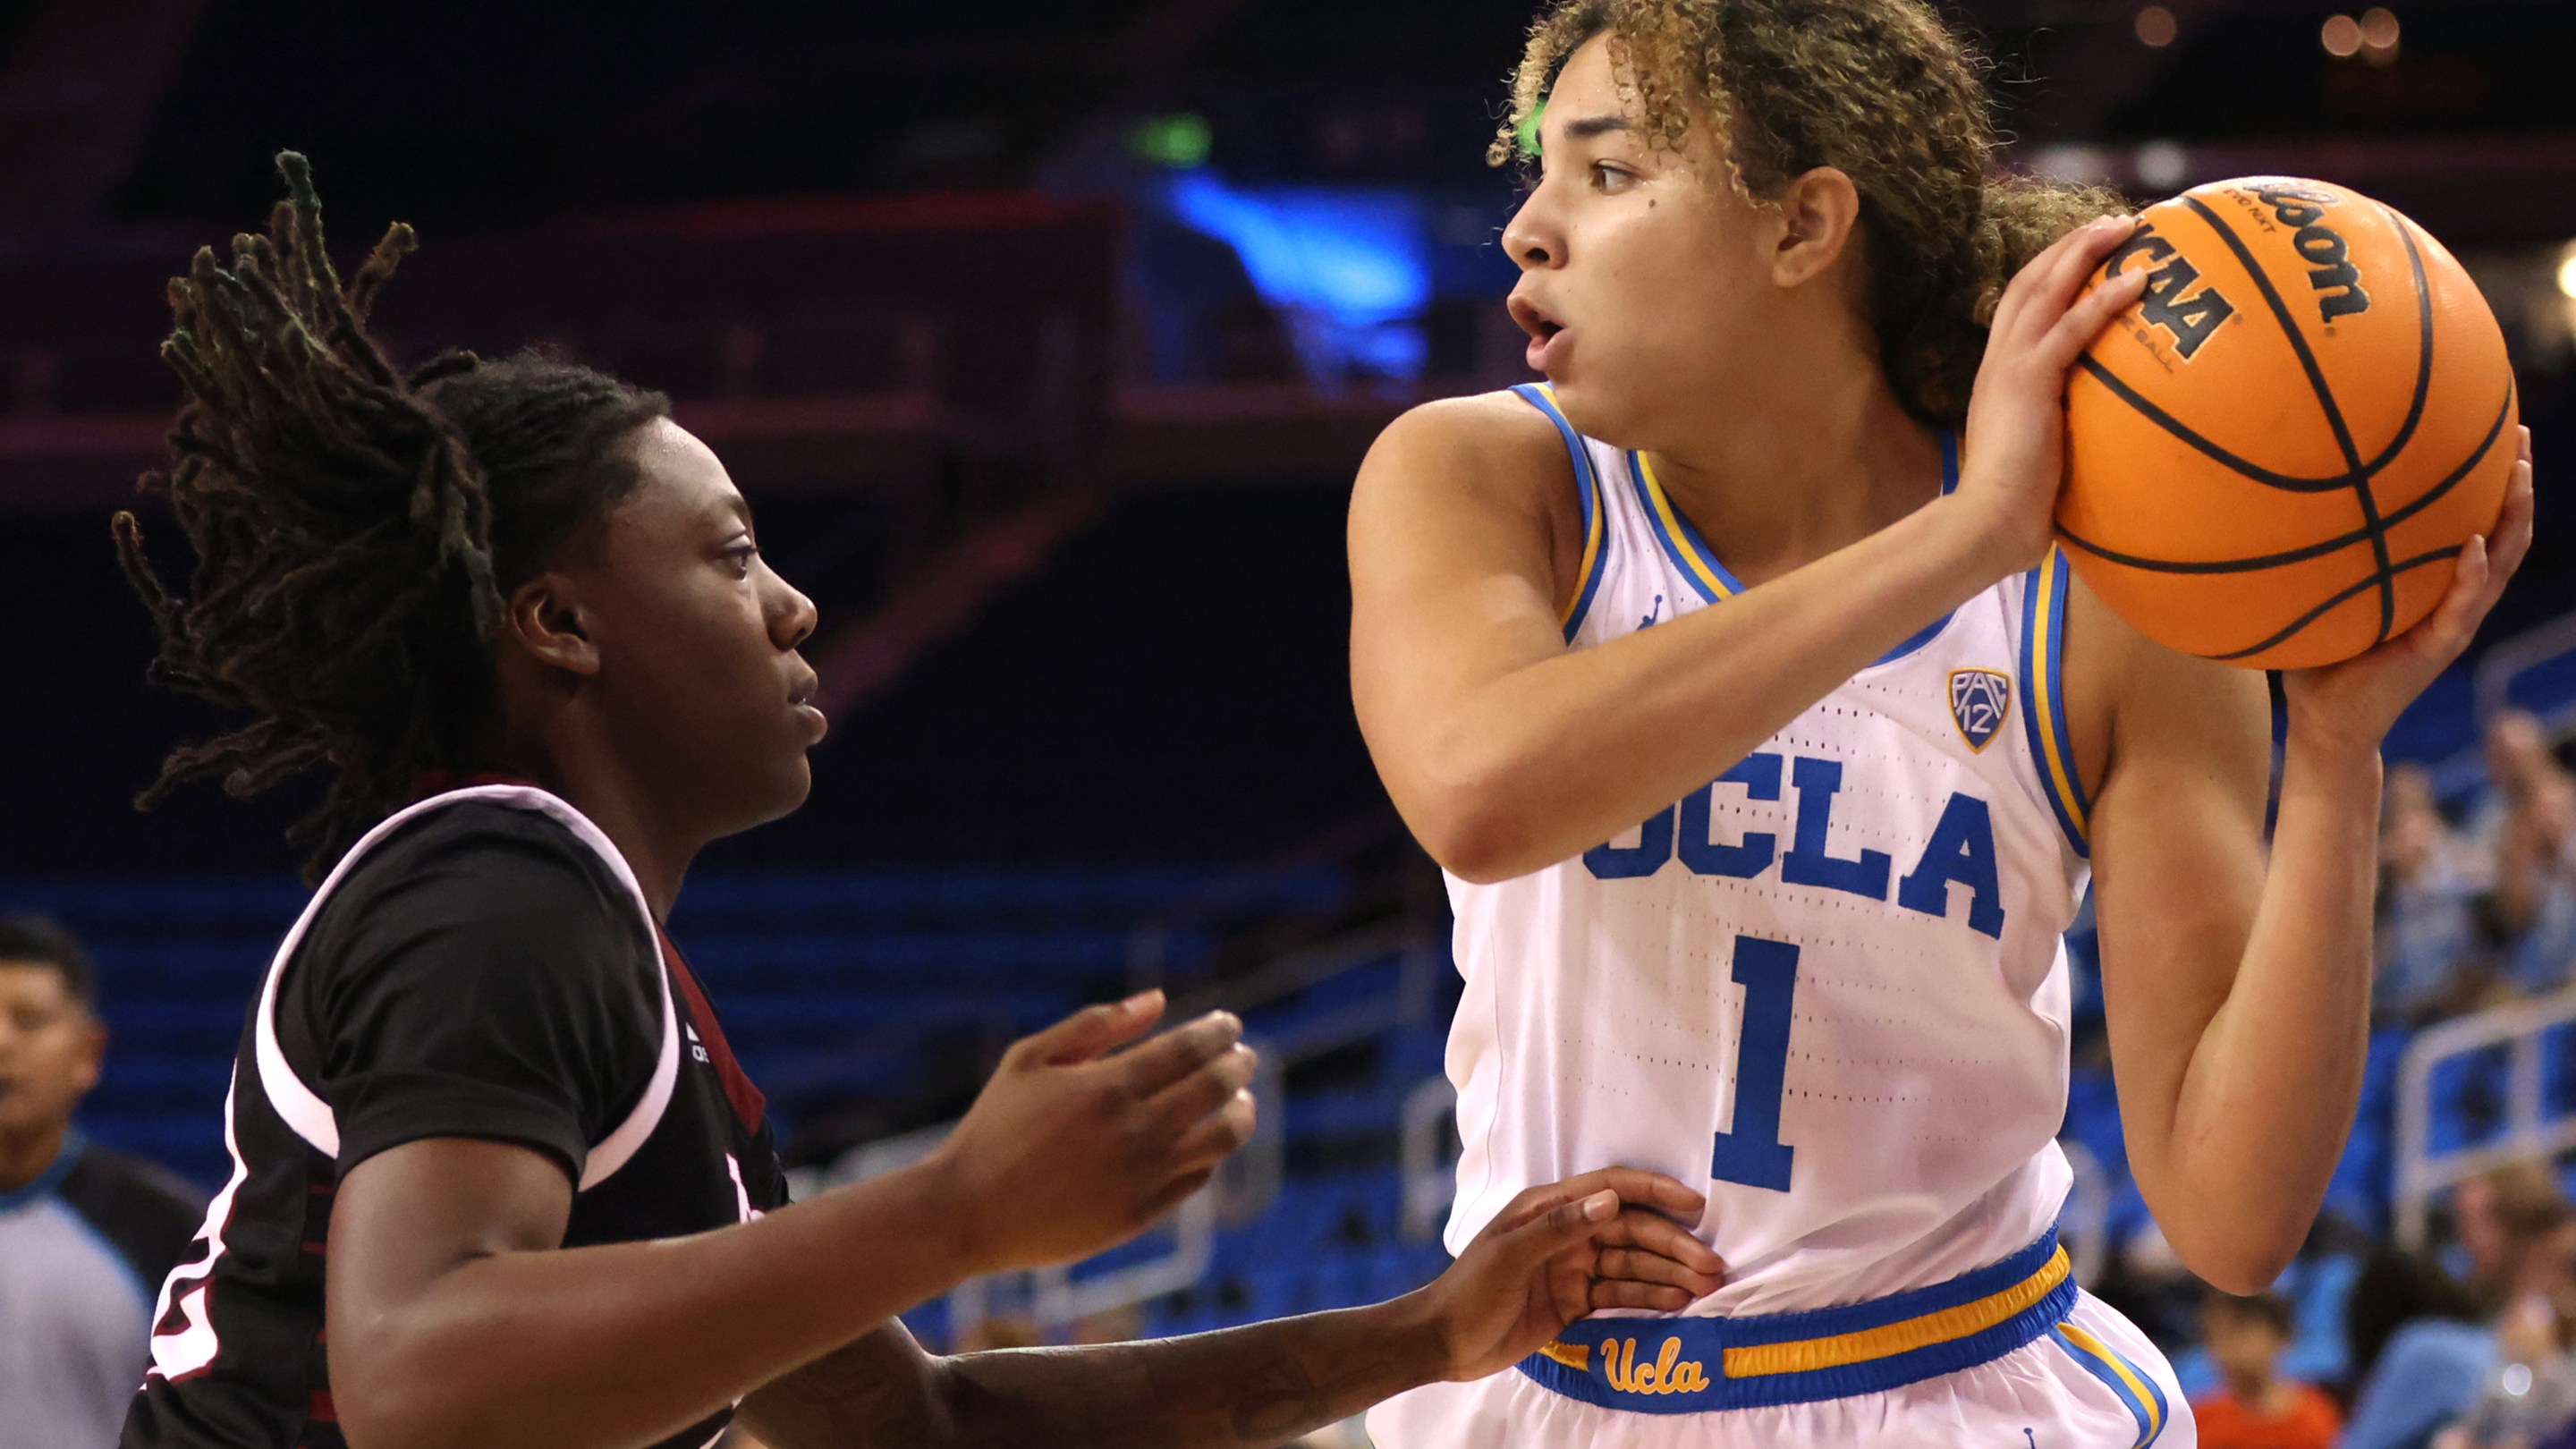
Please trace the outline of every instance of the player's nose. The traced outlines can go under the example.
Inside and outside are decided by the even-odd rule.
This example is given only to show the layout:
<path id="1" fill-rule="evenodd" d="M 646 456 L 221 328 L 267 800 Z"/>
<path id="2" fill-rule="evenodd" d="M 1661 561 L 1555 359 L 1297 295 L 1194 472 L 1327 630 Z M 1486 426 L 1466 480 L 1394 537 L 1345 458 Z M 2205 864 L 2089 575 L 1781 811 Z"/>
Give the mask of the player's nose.
<path id="1" fill-rule="evenodd" d="M 1565 250 L 1562 231 L 1551 214 L 1552 208 L 1544 198 L 1544 185 L 1525 198 L 1501 233 L 1502 248 L 1517 266 L 1526 271 L 1562 263 Z"/>

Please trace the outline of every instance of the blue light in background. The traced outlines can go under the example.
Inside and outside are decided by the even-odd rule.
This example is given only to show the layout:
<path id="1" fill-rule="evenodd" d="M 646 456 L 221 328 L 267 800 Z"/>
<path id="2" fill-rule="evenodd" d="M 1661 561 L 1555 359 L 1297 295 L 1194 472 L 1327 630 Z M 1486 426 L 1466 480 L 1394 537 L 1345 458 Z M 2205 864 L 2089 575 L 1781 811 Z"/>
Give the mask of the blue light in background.
<path id="1" fill-rule="evenodd" d="M 1422 375 L 1428 354 L 1421 318 L 1432 297 L 1431 257 L 1424 203 L 1412 194 L 1389 190 L 1304 187 L 1234 187 L 1204 168 L 1170 176 L 1164 197 L 1176 219 L 1235 248 L 1255 289 L 1285 320 L 1307 373 L 1321 382 L 1360 376 L 1410 381 Z"/>

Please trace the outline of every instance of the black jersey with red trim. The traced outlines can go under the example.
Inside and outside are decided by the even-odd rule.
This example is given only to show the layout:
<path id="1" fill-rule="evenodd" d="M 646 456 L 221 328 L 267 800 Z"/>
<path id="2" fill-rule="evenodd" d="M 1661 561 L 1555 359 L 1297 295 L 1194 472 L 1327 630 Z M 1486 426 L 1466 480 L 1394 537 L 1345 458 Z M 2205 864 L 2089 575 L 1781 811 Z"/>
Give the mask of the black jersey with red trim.
<path id="1" fill-rule="evenodd" d="M 782 1204 L 787 1194 L 761 1097 L 735 1061 L 704 993 L 655 923 L 631 871 L 608 838 L 564 800 L 531 785 L 483 784 L 424 799 L 377 826 L 342 859 L 281 945 L 243 1032 L 223 1123 L 234 1170 L 155 1304 L 151 1367 L 123 1427 L 123 1449 L 343 1449 L 330 1392 L 323 1310 L 328 1227 L 338 1182 L 363 1159 L 413 1140 L 458 1136 L 519 1143 L 555 1161 L 575 1188 L 565 1247 L 684 1235 L 746 1220 Z M 662 1442 L 671 1449 L 710 1445 L 731 1417 L 726 1410 Z"/>

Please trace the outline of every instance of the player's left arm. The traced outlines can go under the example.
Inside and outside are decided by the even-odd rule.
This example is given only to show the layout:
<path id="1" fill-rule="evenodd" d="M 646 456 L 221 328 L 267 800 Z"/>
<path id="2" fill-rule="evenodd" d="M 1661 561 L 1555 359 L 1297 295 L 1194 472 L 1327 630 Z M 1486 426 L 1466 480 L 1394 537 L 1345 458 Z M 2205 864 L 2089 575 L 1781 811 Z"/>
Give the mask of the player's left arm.
<path id="1" fill-rule="evenodd" d="M 2070 630 L 2108 722 L 2091 833 L 2108 1032 L 2131 1170 L 2158 1224 L 2185 1265 L 2224 1291 L 2265 1290 L 2298 1250 L 2319 1207 L 2354 1118 L 2366 1051 L 2382 739 L 2398 715 L 2463 649 L 2530 546 L 2532 503 L 2528 433 L 2490 549 L 2473 541 L 2442 604 L 2417 628 L 2350 662 L 2284 674 L 2288 726 L 2280 802 L 2267 865 L 2263 841 L 2271 720 L 2262 675 L 2174 653 L 2140 637 L 2092 601 Z"/>
<path id="2" fill-rule="evenodd" d="M 774 1449 L 1011 1449 L 1021 1446 L 1259 1449 L 1279 1445 L 1425 1382 L 1483 1377 L 1506 1369 L 1592 1310 L 1614 1306 L 1676 1312 L 1723 1282 L 1723 1263 L 1674 1219 L 1696 1220 L 1703 1197 L 1662 1174 L 1614 1167 L 1530 1190 L 1516 1197 L 1432 1285 L 1387 1302 L 1172 1339 L 1080 1347 L 1001 1350 L 938 1358 L 925 1352 L 898 1321 L 756 1392 L 740 1408 L 744 1427 Z"/>

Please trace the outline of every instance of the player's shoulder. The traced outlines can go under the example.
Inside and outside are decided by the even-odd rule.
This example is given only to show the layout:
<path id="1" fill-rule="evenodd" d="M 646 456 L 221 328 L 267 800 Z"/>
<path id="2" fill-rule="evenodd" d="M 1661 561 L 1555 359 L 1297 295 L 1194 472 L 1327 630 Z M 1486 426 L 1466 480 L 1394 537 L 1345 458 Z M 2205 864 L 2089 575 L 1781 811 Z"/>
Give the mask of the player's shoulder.
<path id="1" fill-rule="evenodd" d="M 1564 447 L 1554 421 L 1515 390 L 1502 390 L 1437 399 L 1415 405 L 1397 416 L 1381 433 L 1376 447 L 1431 458 L 1505 458 L 1527 454 L 1562 456 Z"/>
<path id="2" fill-rule="evenodd" d="M 548 810 L 487 798 L 465 798 L 433 805 L 407 820 L 379 840 L 351 869 L 349 887 L 378 886 L 428 866 L 471 874 L 539 878 L 575 877 L 593 888 L 613 887 L 616 876 L 605 857 L 563 818 Z"/>
<path id="3" fill-rule="evenodd" d="M 425 809 L 382 837 L 350 867 L 316 924 L 315 936 L 355 948 L 362 938 L 401 938 L 425 926 L 445 931 L 526 930 L 531 922 L 548 922 L 552 930 L 631 936 L 637 925 L 637 906 L 615 865 L 568 822 L 549 811 L 487 798 L 466 798 Z"/>
<path id="4" fill-rule="evenodd" d="M 1568 488 L 1572 467 L 1563 438 L 1551 418 L 1512 389 L 1428 401 L 1402 412 L 1379 434 L 1361 471 L 1361 491 L 1460 494 L 1485 501 L 1539 499 Z"/>

